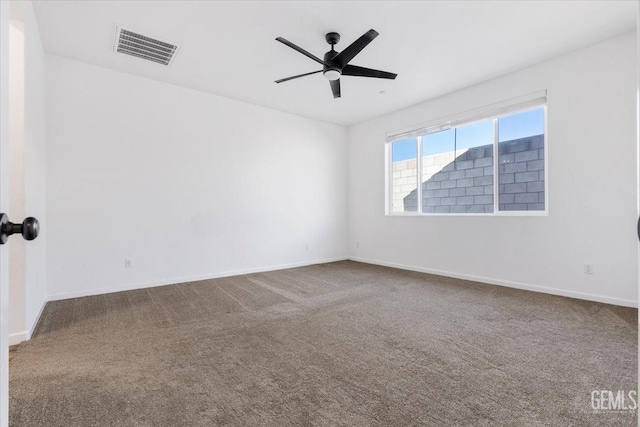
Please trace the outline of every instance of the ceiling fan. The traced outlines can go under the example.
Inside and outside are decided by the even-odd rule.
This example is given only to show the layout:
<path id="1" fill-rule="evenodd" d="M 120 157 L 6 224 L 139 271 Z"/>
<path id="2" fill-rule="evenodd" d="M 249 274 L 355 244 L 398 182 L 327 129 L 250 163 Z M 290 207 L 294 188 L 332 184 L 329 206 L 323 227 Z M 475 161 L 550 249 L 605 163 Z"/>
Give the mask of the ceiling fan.
<path id="1" fill-rule="evenodd" d="M 334 51 L 334 46 L 340 41 L 340 35 L 334 31 L 326 34 L 325 39 L 331 46 L 331 50 L 325 53 L 323 60 L 285 39 L 281 37 L 275 39 L 319 63 L 324 66 L 322 70 L 315 71 L 285 78 L 274 81 L 280 83 L 294 79 L 322 72 L 329 81 L 334 98 L 341 98 L 340 79 L 341 75 L 348 76 L 371 77 L 389 79 L 395 79 L 398 74 L 356 66 L 348 63 L 373 40 L 380 34 L 374 30 L 372 28 L 341 52 Z"/>

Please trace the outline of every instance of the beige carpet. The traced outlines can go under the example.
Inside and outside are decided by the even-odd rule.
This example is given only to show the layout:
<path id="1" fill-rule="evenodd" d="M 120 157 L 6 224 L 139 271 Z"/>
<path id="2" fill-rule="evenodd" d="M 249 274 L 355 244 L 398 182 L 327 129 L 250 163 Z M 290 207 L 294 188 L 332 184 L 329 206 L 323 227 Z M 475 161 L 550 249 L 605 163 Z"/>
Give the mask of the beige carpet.
<path id="1" fill-rule="evenodd" d="M 637 310 L 344 261 L 335 263 L 48 303 L 34 338 L 20 346 L 10 362 L 10 426 L 413 426 L 422 425 L 445 426 L 620 426 L 637 424 L 636 412 L 593 411 L 590 396 L 593 389 L 635 390 L 637 381 Z"/>

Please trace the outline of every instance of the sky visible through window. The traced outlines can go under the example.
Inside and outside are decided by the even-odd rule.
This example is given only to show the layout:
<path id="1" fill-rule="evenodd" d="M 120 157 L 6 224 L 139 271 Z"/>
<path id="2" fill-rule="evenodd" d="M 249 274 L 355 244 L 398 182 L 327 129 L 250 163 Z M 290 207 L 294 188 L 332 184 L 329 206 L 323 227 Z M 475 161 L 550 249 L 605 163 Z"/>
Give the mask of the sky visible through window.
<path id="1" fill-rule="evenodd" d="M 493 144 L 493 119 L 482 121 L 427 135 L 423 137 L 423 155 L 426 156 L 465 149 L 478 146 Z M 503 117 L 498 120 L 498 132 L 499 142 L 517 139 L 544 133 L 544 107 Z M 406 140 L 394 142 L 392 146 L 392 161 L 394 162 L 417 158 L 417 141 L 414 137 Z"/>

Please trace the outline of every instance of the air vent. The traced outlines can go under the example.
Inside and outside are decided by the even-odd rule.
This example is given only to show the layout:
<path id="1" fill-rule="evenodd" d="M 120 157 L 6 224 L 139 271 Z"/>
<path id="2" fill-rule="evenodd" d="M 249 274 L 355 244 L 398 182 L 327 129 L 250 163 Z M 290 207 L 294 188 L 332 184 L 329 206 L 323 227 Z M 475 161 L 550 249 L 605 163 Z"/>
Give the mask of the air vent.
<path id="1" fill-rule="evenodd" d="M 116 33 L 114 47 L 114 51 L 150 61 L 164 65 L 170 65 L 176 54 L 179 49 L 177 45 L 170 43 L 161 41 L 151 37 L 143 35 L 133 31 L 128 30 L 116 25 Z"/>

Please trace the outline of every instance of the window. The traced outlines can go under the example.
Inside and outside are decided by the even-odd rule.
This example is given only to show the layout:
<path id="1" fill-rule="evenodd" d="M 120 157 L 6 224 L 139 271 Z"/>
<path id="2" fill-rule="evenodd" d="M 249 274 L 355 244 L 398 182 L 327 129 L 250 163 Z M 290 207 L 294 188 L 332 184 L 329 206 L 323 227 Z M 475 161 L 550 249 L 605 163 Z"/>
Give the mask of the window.
<path id="1" fill-rule="evenodd" d="M 390 137 L 389 162 L 389 214 L 511 214 L 515 213 L 535 215 L 546 211 L 545 148 L 545 125 L 546 107 L 540 98 L 535 98 L 522 105 L 511 106 L 492 115 L 485 114 L 483 119 L 478 113 L 466 120 L 462 119 L 443 121 L 437 124 Z"/>
<path id="2" fill-rule="evenodd" d="M 498 149 L 500 162 L 498 167 L 499 199 L 499 211 L 545 211 L 545 205 L 544 128 L 544 108 L 538 108 L 533 110 L 507 116 L 498 119 Z"/>
<path id="3" fill-rule="evenodd" d="M 418 211 L 417 196 L 418 172 L 417 174 L 417 140 L 414 138 L 393 142 L 391 151 L 392 163 L 392 182 L 391 191 L 392 195 L 391 208 L 392 212 L 397 213 Z"/>
<path id="4" fill-rule="evenodd" d="M 493 175 L 493 152 L 494 126 L 492 121 L 488 120 L 422 136 L 422 192 L 424 213 L 492 213 L 494 208 L 493 195 L 494 180 Z"/>

